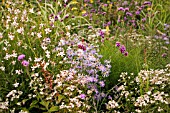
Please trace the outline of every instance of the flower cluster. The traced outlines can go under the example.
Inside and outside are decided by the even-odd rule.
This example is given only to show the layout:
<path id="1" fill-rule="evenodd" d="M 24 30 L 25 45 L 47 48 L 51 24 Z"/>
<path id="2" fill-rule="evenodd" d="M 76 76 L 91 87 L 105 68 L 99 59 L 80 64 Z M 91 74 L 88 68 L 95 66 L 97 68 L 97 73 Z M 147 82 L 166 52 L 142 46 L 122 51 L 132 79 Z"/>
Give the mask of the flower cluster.
<path id="1" fill-rule="evenodd" d="M 143 22 L 145 22 L 147 17 L 148 16 L 146 16 L 141 13 L 142 12 L 146 12 L 146 15 L 148 14 L 147 13 L 146 9 L 149 10 L 149 7 L 153 4 L 149 1 L 146 1 L 140 5 L 140 3 L 136 2 L 132 1 L 134 2 L 128 3 L 128 1 L 123 1 L 125 2 L 121 1 L 123 2 L 122 4 L 118 4 L 117 7 L 118 7 L 117 11 L 118 9 L 118 14 L 120 15 L 118 19 L 118 22 L 123 23 L 121 22 L 128 24 L 126 25 L 131 25 L 135 27 L 136 28 L 138 28 L 138 24 L 137 23 L 141 20 Z M 135 9 L 134 7 L 135 5 Z M 142 16 L 142 20 L 141 18 Z"/>
<path id="2" fill-rule="evenodd" d="M 166 112 L 168 111 L 169 97 L 170 99 L 169 90 L 169 85 L 170 87 L 169 78 L 170 66 L 169 64 L 164 68 L 166 69 L 154 70 L 149 70 L 151 71 L 145 70 L 141 70 L 136 77 L 135 77 L 133 73 L 131 73 L 131 75 L 126 74 L 128 73 L 121 73 L 119 81 L 122 83 L 114 87 L 113 88 L 113 92 L 110 93 L 111 98 L 112 97 L 110 101 L 106 104 L 107 109 L 111 110 L 111 109 L 115 112 L 126 112 L 126 110 L 130 110 L 131 112 L 135 112 L 139 113 L 149 111 L 153 108 L 152 110 L 156 112 Z M 122 105 L 126 105 L 122 103 L 126 103 L 129 105 L 127 106 L 120 106 Z M 114 100 L 112 100 L 113 97 Z"/>
<path id="3" fill-rule="evenodd" d="M 128 51 L 127 53 L 126 48 L 123 44 L 122 46 L 120 42 L 116 42 L 116 47 L 119 47 L 120 52 L 125 56 L 128 56 Z"/>
<path id="4" fill-rule="evenodd" d="M 26 55 L 22 54 L 18 56 L 18 61 L 21 61 L 21 63 L 24 67 L 28 67 L 29 63 L 28 61 L 24 60 L 25 56 Z"/>

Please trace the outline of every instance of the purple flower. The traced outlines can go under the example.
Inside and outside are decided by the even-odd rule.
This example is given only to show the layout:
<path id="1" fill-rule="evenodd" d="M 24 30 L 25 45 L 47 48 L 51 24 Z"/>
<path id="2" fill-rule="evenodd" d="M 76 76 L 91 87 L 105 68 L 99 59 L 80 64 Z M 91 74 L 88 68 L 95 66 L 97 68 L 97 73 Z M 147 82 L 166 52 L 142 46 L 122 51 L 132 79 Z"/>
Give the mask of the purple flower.
<path id="1" fill-rule="evenodd" d="M 126 8 L 123 10 L 128 11 L 129 11 L 129 8 Z"/>
<path id="2" fill-rule="evenodd" d="M 88 29 L 91 29 L 92 27 L 93 26 L 88 26 Z"/>
<path id="3" fill-rule="evenodd" d="M 104 81 L 100 81 L 99 83 L 101 87 L 104 87 L 105 85 Z"/>
<path id="4" fill-rule="evenodd" d="M 120 42 L 116 42 L 116 47 L 120 47 Z"/>
<path id="5" fill-rule="evenodd" d="M 109 94 L 108 99 L 112 100 L 112 98 Z"/>
<path id="6" fill-rule="evenodd" d="M 125 52 L 124 55 L 127 56 L 128 56 L 128 52 Z"/>
<path id="7" fill-rule="evenodd" d="M 118 10 L 119 11 L 124 11 L 124 8 L 123 7 L 119 7 Z"/>
<path id="8" fill-rule="evenodd" d="M 124 17 L 124 21 L 128 20 L 127 19 L 127 17 Z"/>
<path id="9" fill-rule="evenodd" d="M 98 67 L 100 71 L 105 72 L 106 70 L 105 66 L 101 65 Z"/>
<path id="10" fill-rule="evenodd" d="M 142 22 L 145 22 L 146 20 L 146 18 L 142 18 Z"/>
<path id="11" fill-rule="evenodd" d="M 169 44 L 170 42 L 168 41 L 166 41 L 165 44 Z"/>
<path id="12" fill-rule="evenodd" d="M 168 54 L 164 53 L 163 52 L 162 57 L 166 57 L 167 55 Z"/>
<path id="13" fill-rule="evenodd" d="M 128 12 L 126 12 L 126 16 L 127 15 L 132 17 L 134 15 L 132 13 Z"/>
<path id="14" fill-rule="evenodd" d="M 58 16 L 55 16 L 55 21 L 58 20 Z"/>
<path id="15" fill-rule="evenodd" d="M 107 5 L 109 4 L 104 4 L 105 7 L 109 6 Z"/>
<path id="16" fill-rule="evenodd" d="M 122 20 L 118 19 L 118 23 L 122 22 L 120 21 Z"/>
<path id="17" fill-rule="evenodd" d="M 136 15 L 139 15 L 140 13 L 139 9 L 137 12 L 136 10 Z"/>
<path id="18" fill-rule="evenodd" d="M 111 21 L 110 21 L 107 23 L 108 27 L 111 23 Z"/>
<path id="19" fill-rule="evenodd" d="M 86 95 L 85 94 L 81 94 L 78 96 L 82 99 L 85 99 L 86 97 Z"/>
<path id="20" fill-rule="evenodd" d="M 151 2 L 150 1 L 146 1 L 142 4 L 145 5 L 151 5 Z"/>
<path id="21" fill-rule="evenodd" d="M 20 61 L 24 59 L 26 57 L 24 56 L 26 55 L 22 54 L 18 56 L 18 61 Z"/>
<path id="22" fill-rule="evenodd" d="M 119 50 L 120 50 L 122 54 L 123 53 L 127 50 L 126 49 L 124 45 L 122 45 Z"/>
<path id="23" fill-rule="evenodd" d="M 104 33 L 101 29 L 99 32 L 99 34 L 103 39 L 104 37 Z"/>
<path id="24" fill-rule="evenodd" d="M 27 67 L 29 64 L 29 62 L 25 60 L 23 60 L 22 63 L 23 66 Z"/>
<path id="25" fill-rule="evenodd" d="M 126 1 L 125 0 L 122 4 L 123 6 L 128 5 L 128 2 Z"/>

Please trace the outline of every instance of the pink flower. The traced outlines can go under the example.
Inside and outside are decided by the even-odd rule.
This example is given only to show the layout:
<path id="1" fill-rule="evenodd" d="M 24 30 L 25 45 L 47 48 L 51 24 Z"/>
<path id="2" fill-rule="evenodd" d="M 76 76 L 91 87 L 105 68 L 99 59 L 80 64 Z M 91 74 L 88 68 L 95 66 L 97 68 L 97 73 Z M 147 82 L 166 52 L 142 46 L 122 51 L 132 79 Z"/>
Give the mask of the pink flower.
<path id="1" fill-rule="evenodd" d="M 23 60 L 22 63 L 23 66 L 27 67 L 29 64 L 29 62 L 25 60 Z"/>
<path id="2" fill-rule="evenodd" d="M 18 56 L 18 61 L 20 61 L 24 59 L 26 57 L 24 56 L 26 55 L 22 54 Z"/>
<path id="3" fill-rule="evenodd" d="M 86 97 L 86 95 L 84 94 L 82 94 L 79 96 L 81 99 L 85 99 Z"/>

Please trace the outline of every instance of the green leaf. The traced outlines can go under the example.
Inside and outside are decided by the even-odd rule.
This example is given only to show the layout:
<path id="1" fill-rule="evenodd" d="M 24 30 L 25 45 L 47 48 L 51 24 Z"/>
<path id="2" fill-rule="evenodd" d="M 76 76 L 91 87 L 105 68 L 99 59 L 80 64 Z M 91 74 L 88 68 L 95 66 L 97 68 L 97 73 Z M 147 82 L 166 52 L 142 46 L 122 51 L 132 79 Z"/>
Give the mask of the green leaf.
<path id="1" fill-rule="evenodd" d="M 40 103 L 42 105 L 47 109 L 48 109 L 49 101 L 47 101 L 47 102 L 42 100 Z"/>
<path id="2" fill-rule="evenodd" d="M 64 97 L 65 99 L 65 96 L 61 95 L 59 95 L 58 98 L 58 102 L 59 104 Z"/>
<path id="3" fill-rule="evenodd" d="M 29 105 L 32 106 L 33 106 L 37 104 L 38 102 L 39 101 L 35 100 Z"/>
<path id="4" fill-rule="evenodd" d="M 30 99 L 25 99 L 21 101 L 23 102 L 21 103 L 24 103 Z"/>
<path id="5" fill-rule="evenodd" d="M 54 112 L 59 110 L 59 107 L 58 106 L 54 106 L 50 108 L 49 111 L 50 112 Z"/>

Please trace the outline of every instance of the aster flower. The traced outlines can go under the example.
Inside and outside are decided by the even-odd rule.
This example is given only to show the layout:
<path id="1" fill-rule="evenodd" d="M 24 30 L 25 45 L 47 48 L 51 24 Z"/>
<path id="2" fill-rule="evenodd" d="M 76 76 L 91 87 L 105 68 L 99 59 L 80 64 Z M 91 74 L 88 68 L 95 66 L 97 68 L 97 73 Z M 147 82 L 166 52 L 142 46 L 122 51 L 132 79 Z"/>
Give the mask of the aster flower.
<path id="1" fill-rule="evenodd" d="M 104 87 L 105 85 L 104 81 L 100 81 L 99 83 L 101 87 Z"/>

